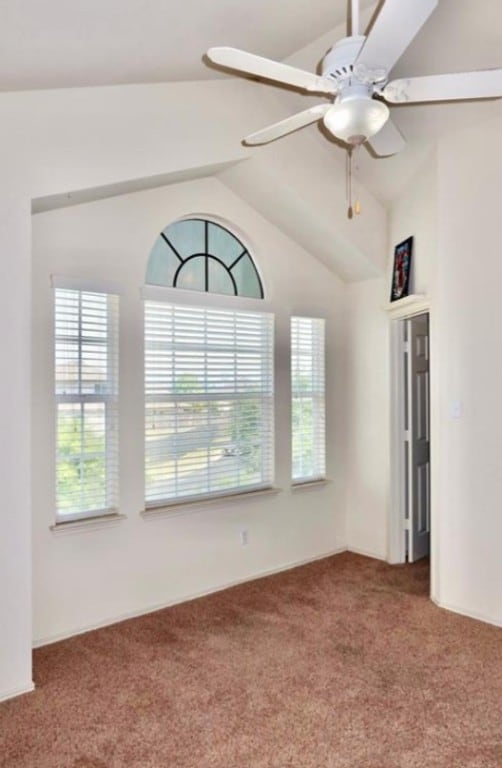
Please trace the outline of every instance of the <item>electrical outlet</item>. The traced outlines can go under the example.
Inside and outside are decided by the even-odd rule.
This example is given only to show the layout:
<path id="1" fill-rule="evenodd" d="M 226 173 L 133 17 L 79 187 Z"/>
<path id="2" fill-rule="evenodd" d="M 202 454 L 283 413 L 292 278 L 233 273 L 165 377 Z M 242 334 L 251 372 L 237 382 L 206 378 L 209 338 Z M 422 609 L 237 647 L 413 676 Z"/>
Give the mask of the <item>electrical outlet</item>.
<path id="1" fill-rule="evenodd" d="M 247 546 L 248 544 L 248 530 L 246 529 L 241 529 L 240 533 L 240 537 L 241 545 L 243 546 Z"/>

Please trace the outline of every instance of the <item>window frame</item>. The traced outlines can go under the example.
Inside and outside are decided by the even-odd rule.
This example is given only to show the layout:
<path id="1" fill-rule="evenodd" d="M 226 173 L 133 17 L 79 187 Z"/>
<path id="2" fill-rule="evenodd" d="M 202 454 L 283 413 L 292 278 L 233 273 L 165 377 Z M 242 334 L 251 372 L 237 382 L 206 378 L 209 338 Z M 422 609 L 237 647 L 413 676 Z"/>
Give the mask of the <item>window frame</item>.
<path id="1" fill-rule="evenodd" d="M 171 496 L 151 501 L 147 499 L 146 458 L 146 420 L 144 433 L 145 449 L 145 513 L 151 513 L 166 508 L 174 509 L 192 504 L 204 503 L 239 495 L 267 492 L 273 489 L 275 469 L 275 441 L 274 437 L 275 423 L 275 359 L 274 316 L 268 303 L 258 298 L 225 296 L 220 294 L 204 293 L 179 289 L 147 285 L 142 290 L 146 313 L 146 302 L 150 301 L 203 311 L 209 309 L 225 312 L 250 313 L 270 317 L 269 338 L 269 350 L 268 365 L 270 378 L 268 436 L 268 445 L 269 477 L 262 483 L 236 486 L 226 490 L 222 489 L 212 492 Z M 144 377 L 144 399 L 145 415 L 147 402 L 146 382 Z M 146 333 L 145 335 L 145 360 L 146 358 Z M 197 399 L 205 400 L 202 394 Z M 146 328 L 144 321 L 144 333 Z"/>
<path id="2" fill-rule="evenodd" d="M 290 364 L 291 386 L 291 483 L 293 487 L 299 487 L 313 483 L 326 481 L 326 318 L 301 315 L 291 315 L 290 320 Z M 312 422 L 311 437 L 313 444 L 313 473 L 295 475 L 295 440 L 294 413 L 295 399 L 301 399 L 311 401 L 312 413 Z M 300 389 L 295 386 L 295 363 L 300 343 L 295 344 L 294 334 L 295 330 L 294 326 L 302 323 L 310 323 L 314 343 L 310 359 L 312 371 L 311 389 Z M 301 331 L 297 327 L 296 334 Z"/>
<path id="3" fill-rule="evenodd" d="M 119 301 L 121 290 L 117 283 L 105 281 L 82 280 L 64 276 L 52 275 L 51 280 L 53 291 L 53 352 L 54 356 L 53 373 L 54 431 L 55 526 L 63 526 L 68 523 L 95 521 L 118 516 L 119 485 Z M 104 438 L 104 449 L 96 455 L 103 456 L 106 505 L 102 507 L 69 512 L 61 511 L 58 492 L 58 468 L 60 463 L 58 433 L 58 419 L 61 406 L 79 404 L 81 414 L 87 405 L 103 404 Z M 78 332 L 72 339 L 77 342 L 79 365 L 81 365 L 83 344 L 81 303 L 83 295 L 95 294 L 106 298 L 106 336 L 103 342 L 107 356 L 107 385 L 102 392 L 89 393 L 75 392 L 66 393 L 57 391 L 57 343 L 72 338 L 69 334 L 58 336 L 56 325 L 58 308 L 58 291 L 75 293 L 79 296 Z M 91 455 L 82 450 L 81 458 Z M 93 344 L 100 346 L 99 340 L 93 339 Z M 81 372 L 78 381 L 81 389 Z"/>
<path id="4" fill-rule="evenodd" d="M 263 279 L 244 234 L 235 227 L 219 217 L 206 214 L 193 213 L 179 218 L 167 224 L 159 234 L 148 257 L 145 278 L 145 285 L 185 290 L 193 290 L 200 294 L 215 294 L 222 297 L 228 296 L 254 300 L 263 300 L 265 296 Z M 204 233 L 200 247 L 192 253 L 180 253 L 170 239 L 170 229 L 176 225 L 191 222 L 196 222 L 204 226 Z M 239 246 L 238 254 L 229 265 L 221 255 L 209 250 L 209 230 L 210 226 L 223 231 Z M 204 288 L 191 288 L 185 285 L 178 285 L 178 281 L 188 263 L 195 259 L 203 259 L 205 275 L 204 280 Z M 233 270 L 243 258 L 248 260 L 254 275 L 257 284 L 259 295 L 253 296 L 243 291 L 243 285 L 241 279 L 233 274 Z M 164 250 L 167 245 L 164 257 L 167 262 L 172 261 L 175 265 L 172 276 L 167 283 L 151 276 L 152 262 L 157 260 L 156 250 L 160 244 Z M 211 261 L 217 264 L 225 271 L 233 287 L 233 292 L 213 290 L 209 289 L 209 265 Z"/>

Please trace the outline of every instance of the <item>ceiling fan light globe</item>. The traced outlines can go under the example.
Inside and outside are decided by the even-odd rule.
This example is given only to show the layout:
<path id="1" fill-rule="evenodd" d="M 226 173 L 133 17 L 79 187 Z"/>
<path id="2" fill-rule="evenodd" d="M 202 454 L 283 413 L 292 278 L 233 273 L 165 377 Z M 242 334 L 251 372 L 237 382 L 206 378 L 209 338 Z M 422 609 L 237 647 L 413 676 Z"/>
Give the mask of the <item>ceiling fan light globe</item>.
<path id="1" fill-rule="evenodd" d="M 345 98 L 341 96 L 337 98 L 334 104 L 328 111 L 323 119 L 326 128 L 336 137 L 349 144 L 360 144 L 380 131 L 389 118 L 389 109 L 383 102 L 373 99 L 367 95 L 355 94 Z"/>

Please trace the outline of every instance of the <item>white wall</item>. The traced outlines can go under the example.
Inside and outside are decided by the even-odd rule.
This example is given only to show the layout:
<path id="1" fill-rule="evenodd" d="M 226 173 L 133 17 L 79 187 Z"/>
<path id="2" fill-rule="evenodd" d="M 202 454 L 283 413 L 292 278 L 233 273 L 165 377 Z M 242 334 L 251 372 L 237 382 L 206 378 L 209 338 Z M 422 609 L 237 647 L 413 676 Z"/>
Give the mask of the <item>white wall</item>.
<path id="1" fill-rule="evenodd" d="M 412 234 L 414 239 L 410 292 L 431 296 L 434 292 L 437 244 L 436 239 L 437 193 L 436 154 L 432 152 L 416 176 L 392 206 L 389 215 L 389 244 L 387 248 L 386 278 L 363 281 L 349 285 L 347 293 L 347 347 L 348 351 L 347 422 L 347 540 L 349 549 L 385 559 L 389 556 L 389 530 L 391 464 L 390 466 L 390 394 L 391 390 L 390 369 L 390 338 L 391 322 L 383 308 L 389 301 L 394 246 Z M 430 327 L 434 332 L 434 316 Z"/>
<path id="2" fill-rule="evenodd" d="M 380 279 L 350 284 L 347 288 L 347 345 L 348 350 L 347 371 L 347 414 L 346 429 L 347 451 L 347 543 L 350 550 L 385 560 L 387 553 L 387 528 L 389 485 L 389 368 L 388 320 L 383 310 L 386 280 Z"/>
<path id="3" fill-rule="evenodd" d="M 391 220 L 394 241 L 416 233 L 415 290 L 431 297 L 431 389 L 432 519 L 433 597 L 442 606 L 497 624 L 502 625 L 501 590 L 502 578 L 500 497 L 502 493 L 502 444 L 497 422 L 502 384 L 499 329 L 497 314 L 502 268 L 499 252 L 499 200 L 502 153 L 499 140 L 502 121 L 496 120 L 452 135 L 439 144 L 436 157 L 412 186 L 409 197 L 394 205 Z M 461 402 L 461 418 L 451 418 L 451 404 Z M 414 215 L 419 228 L 410 228 Z"/>
<path id="4" fill-rule="evenodd" d="M 282 234 L 216 179 L 204 179 L 34 215 L 33 220 L 33 468 L 34 640 L 39 643 L 209 591 L 243 579 L 326 554 L 345 546 L 344 513 L 345 494 L 343 413 L 344 409 L 344 285 L 314 258 Z M 149 252 L 159 231 L 175 218 L 193 212 L 223 217 L 249 237 L 276 320 L 277 361 L 276 372 L 276 484 L 283 489 L 278 495 L 242 501 L 234 500 L 203 507 L 183 516 L 145 520 L 139 514 L 144 505 L 143 447 L 142 304 L 140 293 Z M 121 402 L 120 443 L 120 510 L 128 519 L 108 528 L 68 534 L 54 533 L 54 467 L 51 447 L 54 441 L 52 378 L 52 296 L 50 273 L 119 281 L 123 286 L 120 309 Z M 290 491 L 289 317 L 293 313 L 327 317 L 328 461 L 329 484 L 315 489 Z M 241 547 L 239 529 L 249 530 L 249 546 Z"/>
<path id="5" fill-rule="evenodd" d="M 197 170 L 245 159 L 250 153 L 239 144 L 245 134 L 285 115 L 276 90 L 228 79 L 211 82 L 167 84 L 0 94 L 0 139 L 7 150 L 0 158 L 0 261 L 8 290 L 0 306 L 0 325 L 9 331 L 0 337 L 0 355 L 9 365 L 9 377 L 3 378 L 1 475 L 4 505 L 1 524 L 0 593 L 0 698 L 31 688 L 31 572 L 30 519 L 32 490 L 29 483 L 31 459 L 30 448 L 30 294 L 31 236 L 30 201 L 35 199 L 112 185 L 130 186 L 138 179 L 144 187 L 145 180 L 188 172 L 192 179 Z M 337 240 L 336 213 L 326 199 L 324 209 L 333 248 Z M 380 238 L 385 219 L 383 209 L 374 200 L 375 224 Z M 309 182 L 302 184 L 302 194 L 309 200 Z M 332 176 L 334 186 L 343 185 L 343 177 Z M 294 264 L 302 276 L 301 257 Z M 373 240 L 367 242 L 371 262 Z M 45 587 L 37 578 L 37 590 Z"/>
<path id="6" fill-rule="evenodd" d="M 434 291 L 437 242 L 437 163 L 436 150 L 433 149 L 419 171 L 405 190 L 392 204 L 389 219 L 389 244 L 387 266 L 388 286 L 385 287 L 384 298 L 389 300 L 394 246 L 413 234 L 413 253 L 410 280 L 410 293 L 427 295 L 431 298 Z"/>
<path id="7" fill-rule="evenodd" d="M 439 145 L 438 160 L 439 201 L 438 234 L 438 271 L 435 294 L 435 304 L 439 391 L 437 416 L 439 440 L 436 449 L 439 474 L 436 492 L 436 535 L 439 548 L 437 598 L 441 605 L 502 625 L 502 560 L 500 549 L 502 538 L 502 443 L 499 419 L 502 385 L 502 364 L 499 314 L 502 261 L 500 253 L 500 185 L 502 161 L 501 135 L 502 119 L 488 124 L 451 136 Z M 450 406 L 455 400 L 462 403 L 462 418 L 451 419 Z"/>
<path id="8" fill-rule="evenodd" d="M 0 485 L 2 492 L 0 520 L 0 699 L 31 689 L 31 537 L 30 510 L 31 506 L 30 467 L 30 348 L 28 343 L 30 326 L 30 199 L 22 196 L 23 181 L 11 175 L 11 186 L 0 193 L 0 273 L 5 292 L 0 305 L 0 353 L 4 372 L 0 379 L 0 432 L 1 440 Z"/>
<path id="9" fill-rule="evenodd" d="M 274 103 L 277 94 L 263 90 L 254 100 L 251 85 L 230 81 L 0 95 L 0 137 L 7 150 L 0 159 L 0 263 L 7 290 L 0 305 L 0 324 L 10 331 L 0 336 L 1 359 L 9 361 L 9 376 L 2 379 L 2 434 L 1 477 L 4 500 L 0 535 L 0 698 L 31 687 L 31 592 L 30 503 L 38 495 L 30 487 L 29 383 L 30 379 L 30 199 L 139 179 L 243 159 L 250 155 L 238 144 L 241 135 L 283 115 L 283 105 Z M 438 166 L 437 248 L 434 235 L 421 236 L 420 231 L 429 231 L 437 201 L 434 172 L 425 168 L 395 205 L 391 217 L 389 259 L 393 244 L 409 234 L 415 234 L 415 290 L 431 294 L 437 344 L 432 379 L 438 386 L 435 448 L 439 475 L 433 490 L 433 524 L 439 547 L 437 597 L 444 604 L 500 622 L 500 561 L 496 549 L 500 540 L 498 430 L 492 426 L 498 409 L 499 377 L 497 325 L 492 310 L 500 281 L 497 253 L 500 152 L 500 123 L 448 139 L 448 144 L 440 147 Z M 379 319 L 373 329 L 364 313 L 356 313 L 357 301 L 378 311 L 377 282 L 355 288 L 350 316 L 354 321 L 354 381 L 346 381 L 364 395 L 364 381 L 360 378 L 376 351 L 367 345 L 366 327 L 383 358 L 387 351 Z M 377 492 L 357 500 L 357 517 L 351 524 L 351 545 L 382 554 L 385 496 L 380 483 Z M 129 533 L 140 521 L 130 513 L 127 521 L 113 530 L 71 537 L 59 549 L 59 558 L 70 567 L 73 549 L 83 550 L 76 560 L 82 574 L 86 548 L 102 559 L 113 541 L 123 540 L 133 553 L 135 544 Z M 80 582 L 65 586 L 60 598 L 50 594 L 47 608 L 54 631 L 60 632 L 58 599 L 66 603 L 69 624 L 74 623 L 74 590 L 86 594 Z M 374 462 L 372 477 L 385 476 L 386 454 L 370 450 L 375 438 L 369 434 L 346 476 L 357 479 L 366 452 Z M 311 536 L 311 528 L 296 527 L 283 546 L 284 528 L 277 524 L 278 539 L 266 545 L 286 555 L 303 551 L 302 536 Z M 185 520 L 144 523 L 142 537 L 159 538 L 143 531 L 182 527 L 190 547 L 196 538 L 190 526 L 213 518 L 195 515 Z M 290 296 L 301 308 L 311 268 L 302 266 L 305 253 L 290 241 L 282 240 L 294 255 L 299 285 Z M 48 558 L 43 576 L 35 559 L 37 606 L 40 594 L 49 594 L 57 574 Z M 122 589 L 124 563 L 109 575 L 111 585 L 103 616 Z M 33 528 L 49 548 L 60 545 L 37 516 Z M 456 422 L 448 419 L 448 404 L 453 398 L 464 401 L 464 417 Z M 145 605 L 145 592 L 131 585 L 132 595 L 118 610 Z M 343 425 L 343 405 L 337 393 L 328 428 Z M 251 208 L 241 208 L 242 227 L 251 234 L 257 220 Z M 285 513 L 285 495 L 267 503 L 281 521 Z M 329 538 L 343 537 L 341 516 L 330 521 Z M 266 566 L 270 560 L 263 547 L 249 569 Z M 357 412 L 353 399 L 345 425 L 348 434 Z M 337 218 L 328 198 L 323 209 L 336 227 Z M 193 550 L 194 556 L 210 557 L 200 540 Z M 301 494 L 291 498 L 291 510 L 305 504 Z M 343 454 L 338 443 L 335 454 L 336 467 L 343 467 Z M 241 573 L 247 566 L 231 560 L 231 573 Z M 386 373 L 371 387 L 383 394 Z M 136 446 L 127 446 L 126 462 L 134 462 Z M 320 529 L 327 521 L 317 504 L 309 504 L 320 517 Z M 376 213 L 379 243 L 385 216 Z M 36 613 L 37 637 L 43 637 L 42 619 Z M 230 512 L 215 513 L 239 525 Z M 343 355 L 342 333 L 337 334 L 338 352 Z M 360 408 L 371 418 L 371 407 L 363 401 Z M 435 277 L 422 263 L 438 266 Z M 372 262 L 372 242 L 367 240 L 368 261 Z M 145 576 L 157 585 L 158 571 Z M 387 299 L 388 285 L 382 285 L 382 303 Z M 330 489 L 339 501 L 342 486 Z M 265 523 L 257 513 L 258 535 Z M 131 393 L 138 383 L 131 372 Z M 375 512 L 368 504 L 378 496 Z M 230 541 L 217 535 L 224 548 Z M 322 289 L 331 293 L 331 279 Z M 313 552 L 318 542 L 306 541 Z M 198 208 L 209 208 L 206 197 Z M 221 573 L 212 570 L 215 584 Z M 344 385 L 331 374 L 336 387 Z M 135 313 L 130 303 L 130 324 Z"/>

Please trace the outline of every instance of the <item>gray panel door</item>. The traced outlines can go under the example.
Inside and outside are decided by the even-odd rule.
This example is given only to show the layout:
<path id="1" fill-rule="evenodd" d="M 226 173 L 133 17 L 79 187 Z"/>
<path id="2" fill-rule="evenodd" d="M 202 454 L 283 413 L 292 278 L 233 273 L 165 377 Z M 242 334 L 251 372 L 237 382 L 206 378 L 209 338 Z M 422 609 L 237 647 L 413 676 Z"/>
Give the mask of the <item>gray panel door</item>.
<path id="1" fill-rule="evenodd" d="M 408 561 L 413 562 L 429 555 L 430 541 L 430 437 L 429 396 L 429 318 L 427 314 L 408 319 L 408 408 L 409 427 L 408 460 L 409 496 L 408 500 L 409 518 Z"/>

